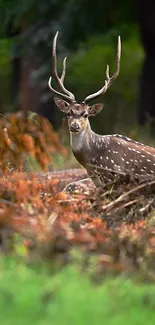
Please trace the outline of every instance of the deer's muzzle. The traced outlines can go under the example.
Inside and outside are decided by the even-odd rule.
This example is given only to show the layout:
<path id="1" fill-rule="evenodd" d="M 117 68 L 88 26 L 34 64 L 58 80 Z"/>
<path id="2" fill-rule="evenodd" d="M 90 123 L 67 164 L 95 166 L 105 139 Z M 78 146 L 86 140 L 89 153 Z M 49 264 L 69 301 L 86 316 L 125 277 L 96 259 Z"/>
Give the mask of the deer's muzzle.
<path id="1" fill-rule="evenodd" d="M 80 127 L 77 123 L 73 123 L 70 127 L 70 131 L 73 132 L 79 132 L 80 128 Z"/>

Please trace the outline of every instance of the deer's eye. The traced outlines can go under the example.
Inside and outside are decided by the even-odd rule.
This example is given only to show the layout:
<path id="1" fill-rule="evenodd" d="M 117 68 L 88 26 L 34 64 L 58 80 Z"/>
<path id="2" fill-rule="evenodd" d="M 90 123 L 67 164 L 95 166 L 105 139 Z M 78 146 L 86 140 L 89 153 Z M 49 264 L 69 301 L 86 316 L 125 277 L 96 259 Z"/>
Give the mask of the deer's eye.
<path id="1" fill-rule="evenodd" d="M 84 118 L 87 118 L 88 117 L 88 113 L 85 112 L 83 115 Z"/>

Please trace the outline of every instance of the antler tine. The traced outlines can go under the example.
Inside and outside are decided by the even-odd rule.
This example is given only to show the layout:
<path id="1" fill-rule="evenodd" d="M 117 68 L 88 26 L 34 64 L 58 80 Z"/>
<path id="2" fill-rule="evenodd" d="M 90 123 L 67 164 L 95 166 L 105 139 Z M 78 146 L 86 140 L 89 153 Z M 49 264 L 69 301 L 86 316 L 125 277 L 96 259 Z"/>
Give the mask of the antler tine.
<path id="1" fill-rule="evenodd" d="M 62 74 L 60 79 L 62 83 L 64 82 L 66 71 L 66 63 L 67 57 L 65 57 L 63 61 L 63 67 Z"/>
<path id="2" fill-rule="evenodd" d="M 62 98 L 71 102 L 73 101 L 68 97 L 68 96 L 57 91 L 53 88 L 51 84 L 52 78 L 53 77 L 50 77 L 48 83 L 50 89 L 57 95 Z M 65 57 L 63 61 L 63 67 L 62 74 L 60 79 L 63 84 L 65 76 L 66 70 L 66 61 L 67 57 Z"/>
<path id="3" fill-rule="evenodd" d="M 108 87 L 110 86 L 114 79 L 115 80 L 119 74 L 120 70 L 120 66 L 121 50 L 121 41 L 120 36 L 118 36 L 118 40 L 117 53 L 116 71 L 115 72 L 111 78 L 109 75 L 109 65 L 107 65 L 106 74 L 107 79 L 108 83 Z"/>
<path id="4" fill-rule="evenodd" d="M 51 84 L 52 79 L 51 75 L 48 82 L 48 85 L 51 91 L 57 95 L 65 100 L 66 100 L 71 103 L 72 101 L 73 103 L 73 99 L 69 97 L 69 96 L 62 93 L 61 93 L 53 88 Z"/>
<path id="5" fill-rule="evenodd" d="M 57 72 L 57 65 L 56 48 L 58 35 L 58 31 L 57 31 L 54 38 L 53 43 L 53 49 L 52 53 L 53 57 L 53 76 L 57 82 L 63 92 L 63 93 L 58 92 L 53 89 L 53 87 L 51 87 L 51 78 L 52 80 L 51 76 L 49 80 L 50 89 L 60 96 L 61 93 L 61 97 L 64 97 L 64 94 L 68 96 L 65 96 L 65 98 L 69 100 L 70 101 L 75 101 L 75 97 L 73 93 L 72 93 L 66 89 L 63 83 L 64 81 L 66 69 L 66 57 L 63 61 L 63 69 L 62 74 L 60 79 Z"/>
<path id="6" fill-rule="evenodd" d="M 84 99 L 84 103 L 88 103 L 91 100 L 95 99 L 100 96 L 104 94 L 110 86 L 115 79 L 116 79 L 119 74 L 120 70 L 120 66 L 121 50 L 121 39 L 119 35 L 118 37 L 117 54 L 116 70 L 112 77 L 110 79 L 109 72 L 109 65 L 107 65 L 106 72 L 106 77 L 105 84 L 100 90 L 95 93 L 92 94 L 88 96 Z"/>

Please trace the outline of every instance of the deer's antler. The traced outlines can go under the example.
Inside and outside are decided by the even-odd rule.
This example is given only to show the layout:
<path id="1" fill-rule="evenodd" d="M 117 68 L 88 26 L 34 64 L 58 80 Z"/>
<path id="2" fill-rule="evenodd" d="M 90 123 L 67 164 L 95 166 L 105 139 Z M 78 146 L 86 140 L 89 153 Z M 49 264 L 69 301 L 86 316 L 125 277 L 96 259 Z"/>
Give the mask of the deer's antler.
<path id="1" fill-rule="evenodd" d="M 121 49 L 121 39 L 119 35 L 118 40 L 117 53 L 117 57 L 116 69 L 115 73 L 112 76 L 111 78 L 109 75 L 109 65 L 107 65 L 106 73 L 106 77 L 105 84 L 100 90 L 95 93 L 92 94 L 88 96 L 84 99 L 83 103 L 87 103 L 92 100 L 97 98 L 102 95 L 104 95 L 107 90 L 111 85 L 114 80 L 116 79 L 119 74 L 120 68 Z"/>
<path id="2" fill-rule="evenodd" d="M 61 77 L 59 78 L 57 71 L 57 62 L 56 51 L 56 47 L 58 35 L 58 31 L 57 31 L 54 38 L 53 43 L 53 49 L 52 54 L 53 58 L 52 65 L 52 76 L 49 78 L 48 84 L 50 89 L 57 95 L 62 98 L 68 101 L 69 102 L 73 102 L 75 101 L 75 97 L 74 94 L 67 90 L 64 85 L 64 82 L 66 70 L 66 61 L 67 57 L 64 58 L 63 63 L 63 68 Z M 51 84 L 52 78 L 53 75 L 54 78 L 62 91 L 62 93 L 54 89 Z"/>

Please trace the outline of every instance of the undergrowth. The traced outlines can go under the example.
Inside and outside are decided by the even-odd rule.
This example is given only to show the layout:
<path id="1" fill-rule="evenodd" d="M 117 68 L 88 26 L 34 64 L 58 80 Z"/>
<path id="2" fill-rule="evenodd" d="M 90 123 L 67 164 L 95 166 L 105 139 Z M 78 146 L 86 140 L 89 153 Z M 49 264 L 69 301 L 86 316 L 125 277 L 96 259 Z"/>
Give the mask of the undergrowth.
<path id="1" fill-rule="evenodd" d="M 10 123 L 7 130 L 4 118 L 2 122 L 1 157 L 0 196 L 0 318 L 1 324 L 32 324 L 70 324 L 81 325 L 86 324 L 93 325 L 105 323 L 109 325 L 140 324 L 154 324 L 155 264 L 155 234 L 154 230 L 155 210 L 155 178 L 139 180 L 128 174 L 117 179 L 111 185 L 107 185 L 102 189 L 95 189 L 91 181 L 86 178 L 84 187 L 73 184 L 66 186 L 72 182 L 86 177 L 83 170 L 45 172 L 48 165 L 54 166 L 65 165 L 65 159 L 69 158 L 69 153 L 61 143 L 60 139 L 46 123 L 46 130 L 50 132 L 45 136 L 41 122 L 35 129 L 34 124 L 20 114 L 9 115 Z M 25 155 L 44 165 L 43 172 L 26 172 Z M 7 161 L 12 165 L 11 170 L 6 168 Z M 20 168 L 15 172 L 16 167 L 20 161 Z M 50 159 L 49 150 L 52 155 L 52 162 Z M 31 127 L 27 128 L 29 122 Z M 53 142 L 52 148 L 50 138 Z"/>

